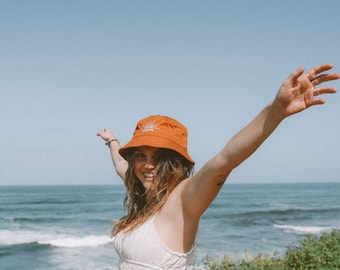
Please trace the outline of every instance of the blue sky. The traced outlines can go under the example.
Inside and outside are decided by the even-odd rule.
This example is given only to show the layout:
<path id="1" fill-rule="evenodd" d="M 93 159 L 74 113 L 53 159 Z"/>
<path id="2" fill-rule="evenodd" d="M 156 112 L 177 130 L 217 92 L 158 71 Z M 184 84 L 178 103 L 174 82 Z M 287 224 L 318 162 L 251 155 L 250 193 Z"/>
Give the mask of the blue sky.
<path id="1" fill-rule="evenodd" d="M 28 185 L 51 184 L 115 184 L 120 182 L 113 169 L 108 149 L 95 133 L 105 127 L 112 129 L 123 145 L 128 141 L 138 120 L 152 114 L 170 115 L 189 127 L 189 153 L 197 161 L 196 170 L 223 147 L 227 141 L 273 99 L 283 80 L 293 71 L 302 66 L 308 68 L 323 63 L 333 63 L 336 70 L 340 71 L 340 44 L 339 19 L 340 1 L 292 0 L 280 1 L 110 1 L 27 1 L 1 0 L 0 5 L 0 115 L 1 122 L 0 145 L 0 184 Z M 284 182 L 339 182 L 340 139 L 340 95 L 326 96 L 327 103 L 287 119 L 254 155 L 233 172 L 229 179 L 233 183 Z M 340 90 L 340 82 L 331 83 Z"/>

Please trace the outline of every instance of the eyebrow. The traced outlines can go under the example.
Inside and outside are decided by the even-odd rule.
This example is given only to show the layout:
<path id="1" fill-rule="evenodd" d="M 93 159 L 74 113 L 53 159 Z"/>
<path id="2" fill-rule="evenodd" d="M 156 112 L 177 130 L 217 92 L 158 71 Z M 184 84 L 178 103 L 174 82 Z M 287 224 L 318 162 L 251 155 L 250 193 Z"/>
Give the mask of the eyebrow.
<path id="1" fill-rule="evenodd" d="M 158 149 L 152 152 L 152 157 L 153 157 L 161 153 L 161 149 Z M 142 148 L 135 148 L 137 149 L 133 152 L 140 152 L 145 153 L 148 151 L 146 151 Z"/>

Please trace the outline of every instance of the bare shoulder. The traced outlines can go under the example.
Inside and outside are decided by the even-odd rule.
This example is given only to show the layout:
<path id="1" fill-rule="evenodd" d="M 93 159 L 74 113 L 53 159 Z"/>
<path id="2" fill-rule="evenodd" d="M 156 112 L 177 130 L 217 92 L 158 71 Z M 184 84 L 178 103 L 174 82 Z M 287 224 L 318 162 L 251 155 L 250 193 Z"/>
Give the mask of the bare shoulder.
<path id="1" fill-rule="evenodd" d="M 174 251 L 179 252 L 187 252 L 191 248 L 196 236 L 199 222 L 199 218 L 192 218 L 186 214 L 184 207 L 183 209 L 182 197 L 181 199 L 182 190 L 185 186 L 185 180 L 177 186 L 171 194 L 167 201 L 158 214 L 154 222 L 156 231 L 158 235 L 167 247 Z"/>

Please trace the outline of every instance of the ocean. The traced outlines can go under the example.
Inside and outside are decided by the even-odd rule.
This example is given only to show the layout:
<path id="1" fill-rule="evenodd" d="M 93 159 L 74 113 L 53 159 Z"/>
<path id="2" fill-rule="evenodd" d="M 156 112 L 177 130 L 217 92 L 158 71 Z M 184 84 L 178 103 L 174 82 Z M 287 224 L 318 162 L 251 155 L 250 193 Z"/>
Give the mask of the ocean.
<path id="1" fill-rule="evenodd" d="M 5 270 L 31 269 L 40 270 L 59 269 L 57 270 L 117 269 L 118 258 L 113 247 L 110 232 L 113 222 L 125 214 L 122 203 L 125 193 L 123 186 L 113 185 L 111 186 L 0 186 L 0 269 Z M 308 233 L 317 234 L 334 229 L 340 229 L 340 183 L 296 184 L 226 184 L 221 192 L 202 218 L 197 239 L 198 246 L 197 265 L 202 265 L 205 257 L 215 258 L 227 255 L 236 258 L 274 253 L 283 255 L 288 245 L 295 245 Z"/>

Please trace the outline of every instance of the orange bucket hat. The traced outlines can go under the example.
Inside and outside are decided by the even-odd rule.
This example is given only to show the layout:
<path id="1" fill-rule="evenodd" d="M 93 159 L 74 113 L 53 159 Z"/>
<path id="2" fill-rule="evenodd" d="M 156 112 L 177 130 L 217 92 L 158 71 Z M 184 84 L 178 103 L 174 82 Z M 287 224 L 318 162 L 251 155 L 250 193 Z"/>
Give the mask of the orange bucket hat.
<path id="1" fill-rule="evenodd" d="M 149 146 L 159 148 L 164 148 L 173 150 L 180 154 L 185 158 L 192 164 L 196 163 L 193 161 L 187 151 L 187 140 L 188 134 L 187 130 L 185 126 L 174 119 L 166 116 L 157 115 L 153 115 L 143 119 L 138 122 L 131 140 L 119 150 L 120 155 L 125 159 L 127 159 L 128 152 L 130 148 L 144 146 Z"/>

